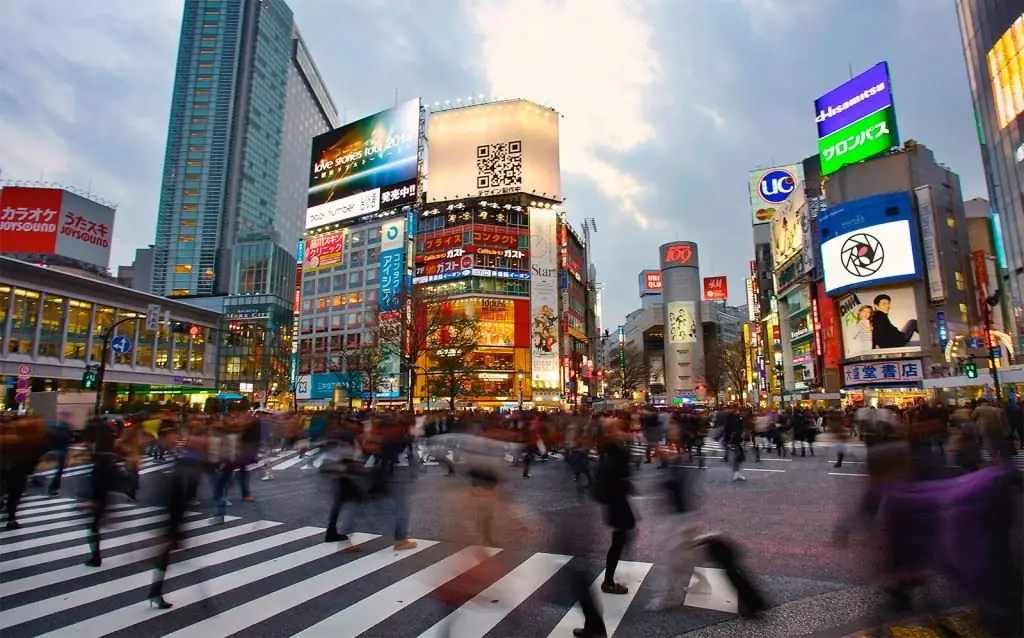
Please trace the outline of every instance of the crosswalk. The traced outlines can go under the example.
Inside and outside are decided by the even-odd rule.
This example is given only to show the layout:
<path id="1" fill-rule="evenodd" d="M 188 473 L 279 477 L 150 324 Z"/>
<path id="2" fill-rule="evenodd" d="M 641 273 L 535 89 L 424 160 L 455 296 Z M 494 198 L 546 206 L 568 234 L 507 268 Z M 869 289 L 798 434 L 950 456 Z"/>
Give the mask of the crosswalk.
<path id="1" fill-rule="evenodd" d="M 245 634 L 314 638 L 399 635 L 426 638 L 504 636 L 568 637 L 583 621 L 577 601 L 567 599 L 570 562 L 593 576 L 596 591 L 604 577 L 593 560 L 568 555 L 456 544 L 419 538 L 415 549 L 395 550 L 389 538 L 358 532 L 344 543 L 323 543 L 323 528 L 292 526 L 278 522 L 227 517 L 224 525 L 216 525 L 200 512 L 187 513 L 186 540 L 173 558 L 164 594 L 174 608 L 162 612 L 144 604 L 151 577 L 151 560 L 158 555 L 163 514 L 158 508 L 115 505 L 103 537 L 104 562 L 100 568 L 85 567 L 87 517 L 76 500 L 28 496 L 20 511 L 21 529 L 0 533 L 0 634 L 6 638 L 71 636 L 81 638 L 129 634 L 133 636 L 224 637 Z M 615 578 L 629 588 L 628 596 L 599 594 L 609 635 L 624 638 L 652 636 L 651 615 L 643 606 L 657 593 L 652 562 L 622 561 Z M 736 615 L 736 597 L 720 569 L 698 567 L 711 588 L 692 590 L 670 613 L 704 613 L 714 622 Z"/>

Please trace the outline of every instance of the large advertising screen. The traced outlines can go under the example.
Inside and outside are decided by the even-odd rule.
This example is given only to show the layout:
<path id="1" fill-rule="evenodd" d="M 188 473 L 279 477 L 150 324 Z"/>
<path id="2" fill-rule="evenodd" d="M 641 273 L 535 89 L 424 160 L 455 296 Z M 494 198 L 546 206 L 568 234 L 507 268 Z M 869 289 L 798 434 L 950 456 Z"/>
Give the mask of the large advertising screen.
<path id="1" fill-rule="evenodd" d="M 831 296 L 838 292 L 872 284 L 891 283 L 919 277 L 919 248 L 916 234 L 912 227 L 911 199 L 909 193 L 901 192 L 864 198 L 835 206 L 820 214 L 817 218 L 826 293 Z"/>
<path id="2" fill-rule="evenodd" d="M 335 267 L 342 262 L 345 233 L 343 229 L 305 238 L 303 254 L 303 272 L 314 272 Z"/>
<path id="3" fill-rule="evenodd" d="M 837 300 L 842 329 L 845 358 L 859 357 L 871 355 L 886 356 L 917 353 L 921 351 L 921 345 L 914 291 L 912 287 L 882 287 L 845 294 Z"/>
<path id="4" fill-rule="evenodd" d="M 0 253 L 24 253 L 57 254 L 104 268 L 108 267 L 115 215 L 115 209 L 111 207 L 62 189 L 9 186 L 0 190 Z"/>
<path id="5" fill-rule="evenodd" d="M 771 221 L 771 245 L 774 265 L 777 271 L 787 262 L 799 254 L 804 248 L 804 235 L 808 224 L 807 215 L 807 202 L 802 182 L 797 184 L 793 194 L 776 209 Z"/>
<path id="6" fill-rule="evenodd" d="M 531 250 L 531 342 L 532 380 L 534 388 L 555 389 L 560 388 L 559 371 L 560 354 L 559 345 L 558 311 L 559 305 L 558 272 L 557 218 L 554 210 L 547 208 L 530 208 Z"/>
<path id="7" fill-rule="evenodd" d="M 639 276 L 639 280 L 640 296 L 653 295 L 660 295 L 662 291 L 662 283 L 661 272 L 657 270 L 643 270 Z"/>
<path id="8" fill-rule="evenodd" d="M 700 328 L 696 318 L 696 304 L 692 301 L 678 301 L 667 304 L 669 326 L 667 326 L 669 344 L 697 343 L 697 332 Z"/>
<path id="9" fill-rule="evenodd" d="M 420 116 L 420 103 L 417 99 L 357 121 L 316 137 L 313 142 L 305 229 L 329 224 L 352 221 L 362 216 L 416 202 Z"/>
<path id="10" fill-rule="evenodd" d="M 822 177 L 832 174 L 844 166 L 871 158 L 899 144 L 888 65 L 882 62 L 814 101 L 818 136 L 818 148 L 821 161 Z"/>
<path id="11" fill-rule="evenodd" d="M 1009 29 L 999 38 L 987 55 L 987 61 L 999 127 L 1004 128 L 1024 110 L 1024 55 L 1024 14 L 1016 19 Z"/>
<path id="12" fill-rule="evenodd" d="M 430 202 L 455 200 L 468 197 L 493 196 L 509 193 L 528 193 L 548 199 L 561 200 L 558 112 L 524 100 L 512 100 L 431 113 L 428 123 L 428 155 L 429 177 L 426 197 Z"/>
<path id="13" fill-rule="evenodd" d="M 794 164 L 752 171 L 749 175 L 748 182 L 752 221 L 752 225 L 766 224 L 772 222 L 776 210 L 792 196 L 798 185 L 804 182 L 803 164 Z"/>

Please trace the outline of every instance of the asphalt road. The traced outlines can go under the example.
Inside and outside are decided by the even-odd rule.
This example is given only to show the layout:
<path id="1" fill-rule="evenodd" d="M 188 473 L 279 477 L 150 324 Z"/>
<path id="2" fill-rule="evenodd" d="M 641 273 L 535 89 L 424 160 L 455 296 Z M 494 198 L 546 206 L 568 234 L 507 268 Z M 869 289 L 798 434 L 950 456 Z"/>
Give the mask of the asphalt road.
<path id="1" fill-rule="evenodd" d="M 568 586 L 571 565 L 598 583 L 609 538 L 599 507 L 571 480 L 566 464 L 558 459 L 534 464 L 531 478 L 520 477 L 521 467 L 501 466 L 504 499 L 487 562 L 473 568 L 482 555 L 466 548 L 480 541 L 468 519 L 475 505 L 454 498 L 466 478 L 447 476 L 439 466 L 426 467 L 410 482 L 411 536 L 421 543 L 414 551 L 392 550 L 392 517 L 388 502 L 373 502 L 357 525 L 361 552 L 344 551 L 349 544 L 322 543 L 330 496 L 326 478 L 291 455 L 274 456 L 274 481 L 261 481 L 259 470 L 252 473 L 253 502 L 243 502 L 234 485 L 225 525 L 208 524 L 212 506 L 206 484 L 190 520 L 189 541 L 174 557 L 165 595 L 176 607 L 163 613 L 144 606 L 152 544 L 159 525 L 158 487 L 168 467 L 147 463 L 138 504 L 120 501 L 111 521 L 104 567 L 95 571 L 80 565 L 86 557 L 83 521 L 73 499 L 87 484 L 88 468 L 71 471 L 60 501 L 44 497 L 38 487 L 23 508 L 21 531 L 0 533 L 0 633 L 8 638 L 27 636 L 247 636 L 441 636 L 445 619 L 455 618 L 451 636 L 568 636 L 579 623 Z M 600 595 L 609 631 L 618 638 L 656 638 L 676 636 L 760 636 L 841 635 L 854 625 L 872 622 L 881 601 L 870 580 L 877 557 L 868 538 L 838 551 L 829 544 L 836 521 L 851 508 L 865 480 L 861 459 L 848 460 L 841 469 L 832 467 L 829 448 L 819 448 L 813 457 L 767 455 L 744 466 L 745 481 L 733 481 L 729 464 L 709 455 L 706 470 L 690 469 L 702 495 L 702 506 L 692 517 L 708 530 L 723 533 L 740 544 L 745 564 L 773 607 L 761 622 L 738 618 L 735 595 L 721 572 L 701 558 L 674 576 L 662 534 L 661 470 L 644 463 L 635 476 L 638 525 L 616 577 L 631 588 L 628 596 Z M 647 610 L 660 589 L 682 585 L 696 571 L 711 585 L 689 593 L 665 610 Z M 945 592 L 931 592 L 933 605 L 946 605 Z"/>

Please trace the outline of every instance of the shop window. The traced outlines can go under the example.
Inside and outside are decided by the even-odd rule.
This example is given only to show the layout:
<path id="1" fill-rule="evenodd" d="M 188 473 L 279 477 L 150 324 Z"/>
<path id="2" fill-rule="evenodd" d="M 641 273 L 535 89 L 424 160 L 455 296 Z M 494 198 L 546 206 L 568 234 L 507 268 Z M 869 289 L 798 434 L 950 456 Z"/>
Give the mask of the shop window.
<path id="1" fill-rule="evenodd" d="M 65 318 L 65 298 L 53 295 L 45 294 L 43 301 L 43 308 L 40 329 L 40 339 L 38 349 L 38 356 L 58 358 L 62 340 L 65 330 L 64 324 Z"/>
<path id="2" fill-rule="evenodd" d="M 116 312 L 115 308 L 103 305 L 95 305 L 95 318 L 92 329 L 92 344 L 90 356 L 90 361 L 97 364 L 102 361 L 102 357 L 104 338 L 108 330 L 112 327 L 116 320 Z"/>
<path id="3" fill-rule="evenodd" d="M 32 355 L 32 346 L 35 335 L 35 331 L 41 295 L 39 292 L 22 289 L 14 289 L 15 299 L 11 319 L 11 334 L 8 344 L 8 352 Z"/>
<path id="4" fill-rule="evenodd" d="M 0 285 L 0 344 L 4 343 L 6 336 L 3 331 L 4 331 L 6 323 L 7 313 L 11 295 L 11 287 L 9 286 Z"/>

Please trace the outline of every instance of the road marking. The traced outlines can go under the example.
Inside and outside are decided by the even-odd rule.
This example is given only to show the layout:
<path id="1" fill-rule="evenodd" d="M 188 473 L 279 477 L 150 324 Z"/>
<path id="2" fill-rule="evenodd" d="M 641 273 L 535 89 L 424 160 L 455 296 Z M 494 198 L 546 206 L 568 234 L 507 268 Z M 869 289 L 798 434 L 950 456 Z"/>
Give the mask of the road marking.
<path id="1" fill-rule="evenodd" d="M 614 595 L 604 594 L 599 590 L 604 578 L 604 570 L 591 585 L 595 598 L 599 600 L 602 614 L 608 636 L 612 636 L 618 627 L 636 596 L 643 582 L 653 565 L 652 563 L 621 561 L 616 571 L 617 581 L 630 589 L 627 595 Z M 584 626 L 584 615 L 578 602 L 569 611 L 549 635 L 548 638 L 568 638 L 573 636 L 573 630 Z"/>
<path id="2" fill-rule="evenodd" d="M 866 477 L 870 474 L 858 473 L 849 473 L 833 472 L 829 472 L 828 475 L 833 476 L 847 476 L 862 477 Z"/>
<path id="3" fill-rule="evenodd" d="M 696 574 L 691 577 L 686 597 L 684 601 L 684 606 L 701 608 L 705 609 L 730 613 L 738 613 L 738 596 L 725 570 L 717 568 L 697 567 L 693 570 L 703 576 L 706 583 L 703 587 L 697 589 L 697 585 L 700 581 Z M 710 592 L 706 589 L 710 585 Z"/>
<path id="4" fill-rule="evenodd" d="M 43 546 L 85 538 L 88 530 L 81 529 L 65 533 L 26 540 L 14 543 L 0 545 L 0 556 L 14 552 Z M 30 525 L 17 530 L 7 531 L 0 538 L 5 539 L 35 533 L 57 530 L 68 527 L 68 522 L 56 522 L 42 525 Z M 125 522 L 117 526 L 110 526 L 104 531 L 115 532 L 120 530 L 165 521 L 166 513 L 161 513 L 154 516 Z M 163 508 L 149 507 L 118 511 L 106 514 L 103 520 L 122 518 L 138 514 L 162 511 Z"/>
<path id="5" fill-rule="evenodd" d="M 745 467 L 747 468 L 741 468 L 740 471 L 741 473 L 745 471 L 767 472 L 774 473 L 783 473 L 787 470 L 779 469 L 755 468 Z"/>

